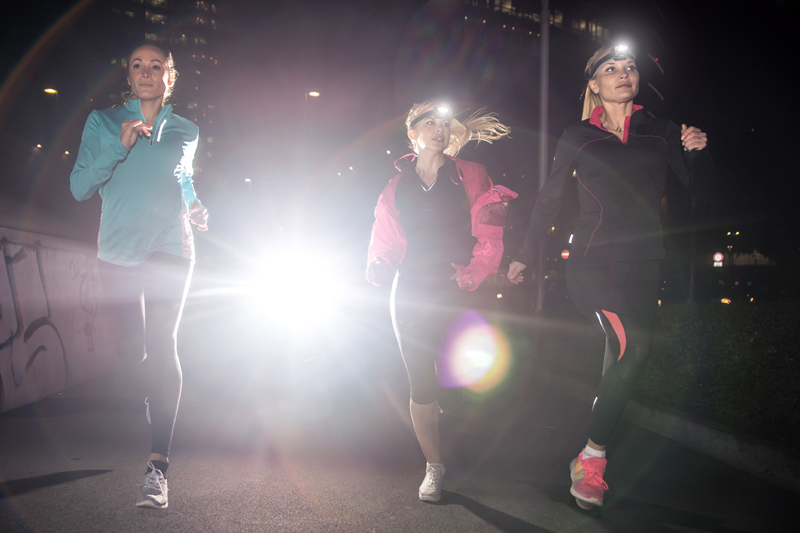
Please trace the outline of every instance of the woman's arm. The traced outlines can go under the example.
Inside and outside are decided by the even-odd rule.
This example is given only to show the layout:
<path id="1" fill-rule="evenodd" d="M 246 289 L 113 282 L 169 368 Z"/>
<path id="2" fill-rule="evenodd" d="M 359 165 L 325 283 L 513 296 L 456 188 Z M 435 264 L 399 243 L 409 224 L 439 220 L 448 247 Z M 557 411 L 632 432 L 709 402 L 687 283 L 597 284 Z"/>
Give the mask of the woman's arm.
<path id="1" fill-rule="evenodd" d="M 716 178 L 716 169 L 707 146 L 707 135 L 698 128 L 684 125 L 679 130 L 676 124 L 670 122 L 670 133 L 668 137 L 668 161 L 671 168 L 683 185 L 689 189 L 692 195 L 702 198 L 709 198 L 712 194 Z"/>
<path id="2" fill-rule="evenodd" d="M 503 234 L 508 203 L 518 195 L 504 186 L 495 186 L 482 165 L 473 164 L 475 166 L 464 167 L 462 177 L 470 203 L 472 220 L 472 233 L 478 240 L 473 250 L 473 256 L 468 267 L 453 266 L 458 270 L 457 277 L 460 289 L 476 290 L 488 276 L 497 272 L 503 253 Z"/>
<path id="3" fill-rule="evenodd" d="M 101 149 L 101 127 L 98 111 L 93 111 L 89 116 L 85 125 L 76 162 L 70 177 L 70 189 L 76 200 L 81 201 L 89 199 L 100 186 L 108 180 L 119 162 L 126 158 L 130 148 L 125 146 L 117 135 L 110 146 L 105 149 Z"/>
<path id="4" fill-rule="evenodd" d="M 193 159 L 197 149 L 199 132 L 192 141 L 185 142 L 183 146 L 183 153 L 179 164 L 175 170 L 175 175 L 180 184 L 183 200 L 190 218 L 190 222 L 196 225 L 199 231 L 206 231 L 208 228 L 207 224 L 208 218 L 208 211 L 203 205 L 201 201 L 197 198 L 193 183 Z"/>
<path id="5" fill-rule="evenodd" d="M 389 282 L 402 261 L 406 250 L 407 242 L 404 228 L 400 224 L 398 212 L 395 201 L 395 192 L 400 176 L 396 176 L 387 185 L 378 200 L 375 210 L 375 217 L 368 252 L 367 280 L 378 287 Z"/>
<path id="6" fill-rule="evenodd" d="M 549 176 L 539 194 L 535 203 L 527 229 L 526 236 L 523 244 L 514 257 L 514 262 L 529 265 L 534 259 L 542 241 L 559 212 L 561 207 L 561 201 L 565 185 L 575 170 L 575 161 L 578 151 L 575 142 L 567 130 L 562 135 L 556 148 L 554 160 Z"/>

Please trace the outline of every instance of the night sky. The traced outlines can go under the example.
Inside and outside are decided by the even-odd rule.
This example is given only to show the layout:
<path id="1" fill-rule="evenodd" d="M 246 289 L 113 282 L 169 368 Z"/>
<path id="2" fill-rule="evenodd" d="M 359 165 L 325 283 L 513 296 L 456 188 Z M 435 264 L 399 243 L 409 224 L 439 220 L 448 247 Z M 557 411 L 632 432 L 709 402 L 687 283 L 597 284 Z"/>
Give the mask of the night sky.
<path id="1" fill-rule="evenodd" d="M 210 232 L 200 237 L 199 258 L 214 262 L 223 257 L 242 256 L 284 238 L 315 243 L 334 240 L 359 262 L 363 260 L 375 200 L 393 171 L 392 161 L 406 149 L 402 120 L 411 103 L 432 97 L 448 98 L 459 109 L 487 107 L 513 128 L 513 139 L 461 153 L 486 165 L 494 179 L 522 193 L 512 220 L 526 219 L 536 191 L 539 67 L 532 45 L 522 37 L 492 38 L 452 34 L 452 17 L 464 17 L 461 2 L 421 1 L 376 2 L 363 0 L 274 2 L 242 0 L 216 2 L 220 27 L 215 48 L 221 60 L 214 89 L 220 108 L 212 163 L 195 177 L 198 195 L 210 209 Z M 797 264 L 800 224 L 792 209 L 800 190 L 791 154 L 798 138 L 790 123 L 795 89 L 790 79 L 798 70 L 794 39 L 798 8 L 788 0 L 768 0 L 747 11 L 722 1 L 696 2 L 551 2 L 551 10 L 578 4 L 595 10 L 612 30 L 612 40 L 624 37 L 640 48 L 656 52 L 666 73 L 658 88 L 666 95 L 663 103 L 641 96 L 656 114 L 705 129 L 720 174 L 715 200 L 701 204 L 699 222 L 710 238 L 732 228 L 743 232 L 742 251 L 757 250 L 786 264 Z M 13 87 L 6 86 L 0 104 L 0 225 L 93 242 L 99 218 L 98 198 L 78 205 L 69 194 L 68 181 L 88 107 L 82 99 L 107 67 L 92 54 L 99 46 L 121 46 L 100 29 L 92 28 L 90 10 L 64 24 L 64 15 L 76 2 L 52 0 L 3 6 L 1 71 L 5 80 L 41 36 L 61 20 L 59 38 L 38 64 L 27 65 Z M 581 69 L 597 44 L 552 31 L 550 151 L 564 126 L 580 118 Z M 25 154 L 37 131 L 57 133 L 73 155 L 54 155 L 32 166 Z M 41 107 L 40 85 L 52 78 L 64 87 L 53 113 L 29 111 Z M 303 94 L 312 89 L 323 93 L 318 101 L 306 102 Z M 680 218 L 682 197 L 678 194 L 674 213 Z M 539 2 L 513 2 L 516 6 L 535 5 Z M 681 229 L 681 220 L 665 226 Z M 175 101 L 181 102 L 180 78 Z"/>

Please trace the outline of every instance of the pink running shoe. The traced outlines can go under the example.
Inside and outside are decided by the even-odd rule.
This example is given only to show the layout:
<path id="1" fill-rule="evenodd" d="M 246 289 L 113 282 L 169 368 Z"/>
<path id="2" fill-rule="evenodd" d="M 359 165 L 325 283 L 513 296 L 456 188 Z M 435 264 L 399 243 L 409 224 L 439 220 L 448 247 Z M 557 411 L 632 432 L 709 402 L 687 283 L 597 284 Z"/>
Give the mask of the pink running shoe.
<path id="1" fill-rule="evenodd" d="M 602 506 L 604 492 L 608 489 L 608 485 L 603 481 L 603 476 L 607 462 L 606 458 L 600 458 L 590 457 L 583 459 L 583 450 L 570 464 L 570 476 L 572 480 L 572 484 L 570 490 L 571 494 L 576 498 L 576 502 L 581 508 L 586 510 Z"/>

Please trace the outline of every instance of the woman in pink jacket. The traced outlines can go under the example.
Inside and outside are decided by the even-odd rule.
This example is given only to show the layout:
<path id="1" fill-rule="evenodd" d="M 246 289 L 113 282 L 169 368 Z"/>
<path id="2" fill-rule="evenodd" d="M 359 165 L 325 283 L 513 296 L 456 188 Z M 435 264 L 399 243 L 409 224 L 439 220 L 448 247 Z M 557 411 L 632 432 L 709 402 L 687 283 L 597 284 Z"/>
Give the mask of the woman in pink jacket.
<path id="1" fill-rule="evenodd" d="M 471 140 L 490 142 L 508 136 L 509 130 L 492 115 L 473 114 L 462 123 L 454 118 L 449 107 L 439 102 L 428 101 L 414 106 L 406 118 L 407 133 L 413 152 L 395 162 L 399 172 L 386 186 L 377 203 L 368 257 L 367 280 L 378 286 L 393 282 L 390 303 L 394 328 L 408 374 L 411 392 L 410 409 L 415 432 L 427 462 L 426 476 L 419 490 L 419 499 L 426 501 L 439 501 L 445 470 L 440 451 L 438 394 L 440 389 L 436 373 L 436 356 L 447 328 L 468 308 L 468 296 L 488 276 L 496 272 L 503 253 L 502 235 L 508 201 L 518 195 L 504 187 L 495 186 L 482 165 L 454 158 L 461 147 Z"/>

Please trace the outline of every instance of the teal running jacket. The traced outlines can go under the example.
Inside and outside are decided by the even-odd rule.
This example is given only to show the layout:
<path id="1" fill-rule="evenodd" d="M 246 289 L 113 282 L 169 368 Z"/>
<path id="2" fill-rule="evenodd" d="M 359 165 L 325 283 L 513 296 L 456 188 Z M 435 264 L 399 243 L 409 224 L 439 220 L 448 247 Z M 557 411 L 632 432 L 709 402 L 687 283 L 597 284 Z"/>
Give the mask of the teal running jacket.
<path id="1" fill-rule="evenodd" d="M 120 141 L 121 126 L 124 120 L 144 120 L 138 99 L 131 99 L 123 106 L 92 112 L 86 122 L 76 163 L 70 177 L 71 192 L 78 201 L 88 200 L 98 190 L 102 200 L 101 222 L 98 238 L 98 259 L 123 266 L 134 266 L 143 262 L 152 252 L 162 252 L 194 260 L 194 246 L 188 207 L 197 200 L 192 180 L 194 155 L 197 147 L 199 130 L 196 124 L 172 113 L 172 105 L 165 105 L 153 125 L 151 136 L 139 138 L 129 150 Z"/>

